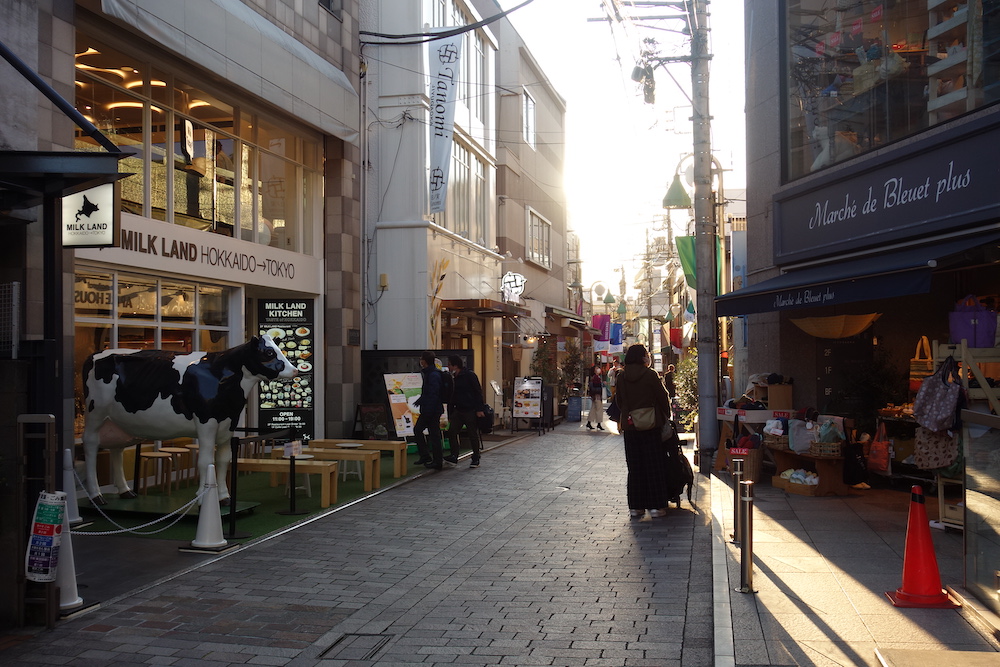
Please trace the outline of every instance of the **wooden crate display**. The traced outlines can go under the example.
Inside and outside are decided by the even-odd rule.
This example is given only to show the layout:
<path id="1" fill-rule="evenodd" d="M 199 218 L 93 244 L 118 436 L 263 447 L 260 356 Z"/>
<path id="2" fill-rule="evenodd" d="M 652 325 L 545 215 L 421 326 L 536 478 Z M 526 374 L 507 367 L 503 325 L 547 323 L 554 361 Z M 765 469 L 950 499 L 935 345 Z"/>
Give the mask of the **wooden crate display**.
<path id="1" fill-rule="evenodd" d="M 808 496 L 816 496 L 817 486 L 795 483 L 776 475 L 772 477 L 772 486 L 781 489 L 793 494 Z"/>

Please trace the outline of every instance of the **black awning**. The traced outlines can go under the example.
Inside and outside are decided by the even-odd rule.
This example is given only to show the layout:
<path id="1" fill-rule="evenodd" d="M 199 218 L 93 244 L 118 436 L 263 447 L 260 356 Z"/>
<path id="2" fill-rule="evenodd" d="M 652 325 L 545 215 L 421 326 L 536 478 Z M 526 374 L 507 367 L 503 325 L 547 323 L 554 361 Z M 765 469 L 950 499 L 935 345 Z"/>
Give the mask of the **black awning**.
<path id="1" fill-rule="evenodd" d="M 129 174 L 119 173 L 118 161 L 127 155 L 120 153 L 90 152 L 84 151 L 68 152 L 0 151 L 0 209 L 22 209 L 40 205 L 45 195 L 61 197 L 88 189 L 104 183 L 113 182 Z"/>
<path id="2" fill-rule="evenodd" d="M 931 274 L 934 269 L 961 262 L 963 258 L 954 256 L 995 243 L 1000 239 L 999 231 L 991 234 L 939 242 L 791 271 L 782 275 L 715 298 L 717 316 L 732 316 L 756 313 L 782 311 L 888 298 L 929 292 L 931 284 Z"/>

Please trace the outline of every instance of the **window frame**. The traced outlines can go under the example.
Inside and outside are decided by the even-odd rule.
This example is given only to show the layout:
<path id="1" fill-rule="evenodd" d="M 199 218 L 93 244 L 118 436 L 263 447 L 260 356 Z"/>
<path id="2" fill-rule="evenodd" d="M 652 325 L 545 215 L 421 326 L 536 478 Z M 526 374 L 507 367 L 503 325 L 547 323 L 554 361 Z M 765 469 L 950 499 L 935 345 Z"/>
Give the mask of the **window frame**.
<path id="1" fill-rule="evenodd" d="M 548 269 L 552 269 L 552 251 L 551 238 L 552 222 L 531 206 L 525 206 L 525 251 L 527 256 L 525 260 Z"/>

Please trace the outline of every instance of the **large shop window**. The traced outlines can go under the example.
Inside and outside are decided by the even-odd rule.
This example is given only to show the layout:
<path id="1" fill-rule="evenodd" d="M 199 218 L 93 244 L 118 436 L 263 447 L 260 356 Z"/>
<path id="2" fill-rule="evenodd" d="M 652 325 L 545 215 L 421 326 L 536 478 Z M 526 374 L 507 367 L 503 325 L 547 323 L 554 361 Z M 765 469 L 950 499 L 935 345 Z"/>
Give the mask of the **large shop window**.
<path id="1" fill-rule="evenodd" d="M 75 314 L 75 347 L 74 352 L 77 407 L 82 408 L 82 367 L 89 354 L 113 348 L 144 349 L 163 349 L 184 353 L 195 351 L 219 351 L 231 348 L 229 308 L 234 288 L 111 271 L 80 269 L 75 276 L 74 292 Z"/>
<path id="2" fill-rule="evenodd" d="M 788 124 L 786 137 L 787 179 L 793 179 L 843 161 L 1000 99 L 1000 3 L 993 0 L 967 2 L 952 0 L 865 0 L 858 2 L 819 0 L 794 0 L 786 3 L 786 92 Z"/>
<path id="3" fill-rule="evenodd" d="M 296 252 L 313 254 L 312 230 L 320 225 L 322 194 L 322 143 L 319 136 L 256 113 L 249 102 L 243 103 L 206 85 L 189 83 L 200 78 L 195 74 L 161 71 L 148 62 L 154 58 L 113 48 L 83 33 L 77 33 L 76 107 L 129 156 L 119 162 L 121 172 L 132 174 L 121 181 L 123 211 Z M 102 150 L 90 137 L 78 132 L 75 146 L 80 150 Z"/>

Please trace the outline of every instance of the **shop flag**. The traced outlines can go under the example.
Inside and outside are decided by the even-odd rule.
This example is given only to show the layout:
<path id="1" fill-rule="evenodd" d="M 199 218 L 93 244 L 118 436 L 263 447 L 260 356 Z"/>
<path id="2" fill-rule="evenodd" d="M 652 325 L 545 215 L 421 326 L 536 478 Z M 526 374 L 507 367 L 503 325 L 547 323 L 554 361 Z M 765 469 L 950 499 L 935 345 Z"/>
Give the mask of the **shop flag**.
<path id="1" fill-rule="evenodd" d="M 695 322 L 695 309 L 693 301 L 689 301 L 686 309 L 684 315 L 684 320 L 687 322 Z"/>
<path id="2" fill-rule="evenodd" d="M 429 185 L 430 189 L 430 213 L 444 212 L 445 208 L 451 159 L 452 145 L 459 64 L 464 35 L 458 34 L 429 42 L 428 60 L 432 74 L 430 96 L 431 106 L 430 171 Z"/>
<path id="3" fill-rule="evenodd" d="M 610 336 L 609 340 L 612 346 L 616 345 L 621 346 L 622 342 L 622 323 L 610 323 Z"/>

